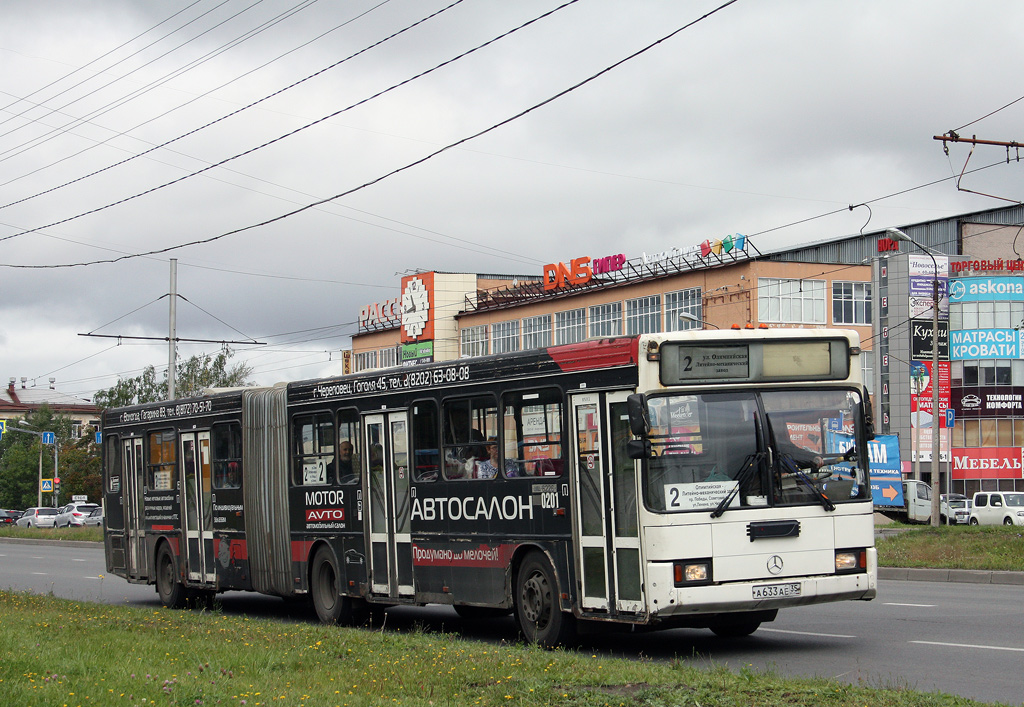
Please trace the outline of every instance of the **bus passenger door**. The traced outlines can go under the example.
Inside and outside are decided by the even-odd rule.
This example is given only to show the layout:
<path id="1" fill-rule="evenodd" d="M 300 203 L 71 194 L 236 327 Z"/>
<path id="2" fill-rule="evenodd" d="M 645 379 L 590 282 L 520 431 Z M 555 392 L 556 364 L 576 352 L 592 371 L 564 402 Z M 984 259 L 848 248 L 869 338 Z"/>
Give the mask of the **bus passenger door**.
<path id="1" fill-rule="evenodd" d="M 576 570 L 582 585 L 581 607 L 594 611 L 612 613 L 637 613 L 643 610 L 641 570 L 642 566 L 638 526 L 638 502 L 636 466 L 626 453 L 626 444 L 630 438 L 625 392 L 575 394 L 571 397 L 574 453 L 575 464 L 571 465 L 575 506 Z"/>
<path id="2" fill-rule="evenodd" d="M 369 486 L 368 499 L 371 591 L 374 595 L 396 599 L 414 594 L 410 522 L 411 510 L 408 426 L 407 411 L 367 415 L 364 423 Z"/>
<path id="3" fill-rule="evenodd" d="M 183 501 L 183 514 L 185 537 L 184 556 L 190 581 L 208 583 L 215 582 L 213 547 L 211 481 L 210 432 L 181 433 L 180 440 L 184 496 Z"/>
<path id="4" fill-rule="evenodd" d="M 125 535 L 127 547 L 127 576 L 134 578 L 147 577 L 148 571 L 145 544 L 144 507 L 144 487 L 143 440 L 139 438 L 128 438 L 123 440 L 122 456 L 123 500 Z"/>

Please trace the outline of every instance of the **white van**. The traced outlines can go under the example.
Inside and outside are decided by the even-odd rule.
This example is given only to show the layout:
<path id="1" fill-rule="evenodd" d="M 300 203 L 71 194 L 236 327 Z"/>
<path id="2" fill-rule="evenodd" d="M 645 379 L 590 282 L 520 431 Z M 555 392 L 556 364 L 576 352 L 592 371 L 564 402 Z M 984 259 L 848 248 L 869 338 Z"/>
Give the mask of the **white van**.
<path id="1" fill-rule="evenodd" d="M 970 525 L 1024 525 L 1024 492 L 979 492 L 974 494 L 970 518 Z"/>

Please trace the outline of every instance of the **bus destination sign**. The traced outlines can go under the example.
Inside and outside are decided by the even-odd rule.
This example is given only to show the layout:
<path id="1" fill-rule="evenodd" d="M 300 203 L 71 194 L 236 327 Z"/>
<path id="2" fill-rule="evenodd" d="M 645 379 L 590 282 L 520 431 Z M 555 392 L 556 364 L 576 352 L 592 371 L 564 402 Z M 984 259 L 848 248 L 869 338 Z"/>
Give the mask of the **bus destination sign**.
<path id="1" fill-rule="evenodd" d="M 745 345 L 715 346 L 680 345 L 672 348 L 677 359 L 676 379 L 680 382 L 731 379 L 748 379 L 750 374 L 750 365 L 749 348 Z"/>

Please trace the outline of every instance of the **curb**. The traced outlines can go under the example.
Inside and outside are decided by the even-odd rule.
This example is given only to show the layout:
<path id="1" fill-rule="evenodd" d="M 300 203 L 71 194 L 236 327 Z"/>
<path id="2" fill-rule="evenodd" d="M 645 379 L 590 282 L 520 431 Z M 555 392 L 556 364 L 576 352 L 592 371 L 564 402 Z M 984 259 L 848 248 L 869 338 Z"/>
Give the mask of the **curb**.
<path id="1" fill-rule="evenodd" d="M 1024 586 L 1024 572 L 945 569 L 878 567 L 878 579 L 909 581 L 924 581 L 941 582 L 1009 585 Z"/>
<path id="2" fill-rule="evenodd" d="M 0 537 L 0 543 L 27 544 L 67 547 L 80 547 L 88 545 L 103 547 L 103 542 L 80 540 L 68 540 L 46 539 L 4 537 Z"/>

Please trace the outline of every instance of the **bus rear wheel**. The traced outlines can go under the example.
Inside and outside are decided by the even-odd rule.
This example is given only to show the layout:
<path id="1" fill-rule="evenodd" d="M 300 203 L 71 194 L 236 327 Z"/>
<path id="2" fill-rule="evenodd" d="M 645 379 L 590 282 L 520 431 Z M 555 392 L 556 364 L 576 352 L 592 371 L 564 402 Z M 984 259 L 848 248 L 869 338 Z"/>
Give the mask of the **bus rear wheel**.
<path id="1" fill-rule="evenodd" d="M 340 594 L 340 576 L 334 555 L 328 547 L 322 545 L 315 554 L 312 563 L 310 589 L 315 610 L 320 621 L 327 624 L 350 624 L 352 619 L 352 604 L 350 599 Z"/>
<path id="2" fill-rule="evenodd" d="M 521 631 L 526 641 L 550 648 L 563 644 L 571 638 L 574 632 L 574 616 L 561 612 L 558 600 L 557 585 L 551 566 L 541 553 L 533 552 L 524 559 L 517 576 L 515 602 L 515 615 Z"/>
<path id="3" fill-rule="evenodd" d="M 167 608 L 180 609 L 185 607 L 188 596 L 186 588 L 177 580 L 173 555 L 168 544 L 164 542 L 157 553 L 156 566 L 156 588 L 162 604 Z"/>

